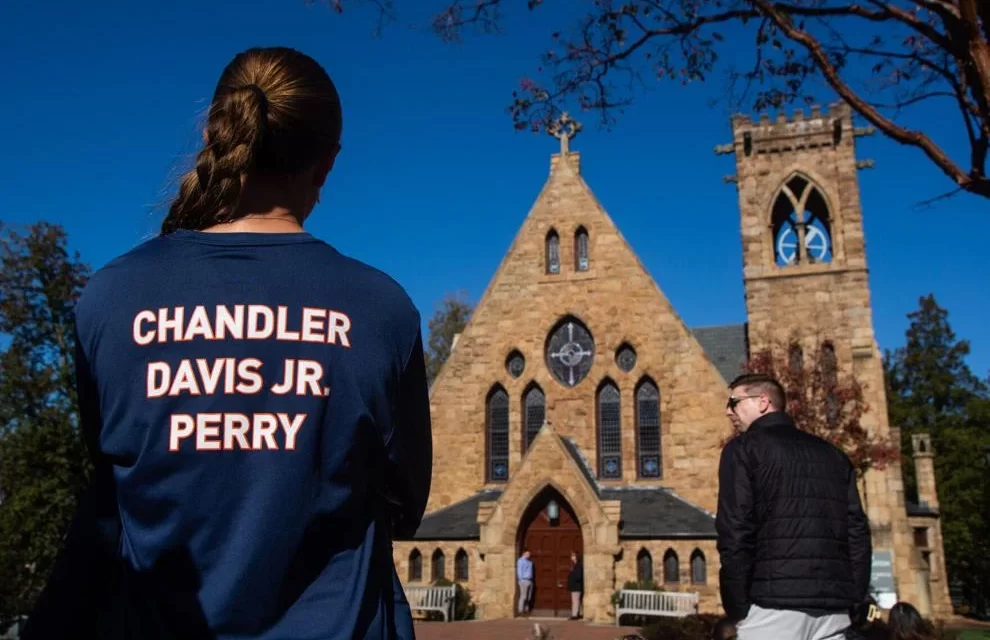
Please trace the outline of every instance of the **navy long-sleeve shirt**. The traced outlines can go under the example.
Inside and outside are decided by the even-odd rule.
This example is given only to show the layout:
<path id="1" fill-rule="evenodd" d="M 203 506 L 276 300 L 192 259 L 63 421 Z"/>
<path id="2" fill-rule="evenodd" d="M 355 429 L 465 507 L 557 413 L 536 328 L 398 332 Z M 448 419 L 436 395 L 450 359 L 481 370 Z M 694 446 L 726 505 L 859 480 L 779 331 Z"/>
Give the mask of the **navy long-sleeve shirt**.
<path id="1" fill-rule="evenodd" d="M 429 494 L 432 465 L 431 429 L 419 313 L 401 287 L 383 273 L 345 256 L 308 234 L 213 233 L 183 231 L 149 240 L 94 274 L 77 306 L 77 365 L 82 427 L 97 464 L 93 483 L 83 500 L 51 580 L 25 632 L 25 637 L 167 638 L 369 640 L 413 637 L 411 619 L 392 561 L 391 536 L 411 536 L 419 525 Z"/>

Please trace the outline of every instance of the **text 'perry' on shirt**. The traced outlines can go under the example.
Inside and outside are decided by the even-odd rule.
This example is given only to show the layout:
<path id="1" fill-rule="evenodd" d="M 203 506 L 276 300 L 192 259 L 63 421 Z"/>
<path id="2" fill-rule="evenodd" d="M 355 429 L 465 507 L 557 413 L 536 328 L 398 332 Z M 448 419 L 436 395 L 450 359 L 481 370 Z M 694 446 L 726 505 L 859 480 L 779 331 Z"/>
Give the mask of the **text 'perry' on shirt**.
<path id="1" fill-rule="evenodd" d="M 252 304 L 196 306 L 189 312 L 183 306 L 139 311 L 132 321 L 132 338 L 138 346 L 196 341 L 265 340 L 327 344 L 350 348 L 351 319 L 343 312 L 322 308 L 304 307 L 290 311 L 290 307 Z M 278 381 L 266 381 L 263 363 L 259 358 L 183 358 L 176 364 L 160 361 L 148 361 L 146 373 L 146 396 L 149 400 L 184 396 L 235 395 L 255 395 L 266 391 L 275 396 L 330 396 L 330 388 L 324 380 L 324 367 L 318 360 L 284 358 Z M 307 413 L 250 413 L 174 413 L 169 416 L 168 451 L 177 452 L 188 446 L 198 451 L 269 450 L 295 450 L 299 432 L 306 420 Z"/>

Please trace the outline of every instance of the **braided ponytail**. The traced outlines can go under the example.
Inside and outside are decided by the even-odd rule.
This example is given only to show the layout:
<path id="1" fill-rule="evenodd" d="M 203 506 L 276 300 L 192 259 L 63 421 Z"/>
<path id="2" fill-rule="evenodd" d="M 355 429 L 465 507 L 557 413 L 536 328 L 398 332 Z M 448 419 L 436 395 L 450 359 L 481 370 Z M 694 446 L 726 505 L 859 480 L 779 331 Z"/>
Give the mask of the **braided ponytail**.
<path id="1" fill-rule="evenodd" d="M 195 168 L 181 178 L 178 193 L 162 223 L 161 232 L 166 235 L 180 229 L 199 230 L 238 218 L 237 209 L 245 180 L 251 173 L 291 174 L 306 168 L 323 153 L 330 153 L 339 141 L 341 126 L 340 103 L 333 83 L 322 68 L 308 56 L 287 48 L 250 49 L 234 58 L 222 75 L 209 111 L 205 132 L 205 145 L 196 158 Z"/>

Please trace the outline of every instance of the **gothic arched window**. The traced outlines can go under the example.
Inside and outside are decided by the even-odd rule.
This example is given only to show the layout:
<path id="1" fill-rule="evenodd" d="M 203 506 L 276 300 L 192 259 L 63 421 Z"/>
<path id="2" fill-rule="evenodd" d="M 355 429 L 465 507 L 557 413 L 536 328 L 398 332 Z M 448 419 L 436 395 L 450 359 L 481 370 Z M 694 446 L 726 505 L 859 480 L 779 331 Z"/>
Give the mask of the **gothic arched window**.
<path id="1" fill-rule="evenodd" d="M 700 549 L 696 549 L 692 554 L 690 559 L 691 565 L 692 584 L 707 584 L 707 565 L 705 557 L 703 553 Z"/>
<path id="2" fill-rule="evenodd" d="M 467 553 L 464 549 L 459 549 L 455 555 L 455 580 L 461 582 L 465 582 L 469 580 L 469 557 Z"/>
<path id="3" fill-rule="evenodd" d="M 831 262 L 833 254 L 830 214 L 825 200 L 819 188 L 803 175 L 794 174 L 782 187 L 773 205 L 772 216 L 772 237 L 775 263 L 779 266 L 788 266 L 805 262 L 810 263 Z"/>
<path id="4" fill-rule="evenodd" d="M 795 342 L 789 346 L 788 359 L 788 366 L 792 373 L 799 373 L 803 368 L 804 361 L 803 360 L 803 350 L 801 346 Z"/>
<path id="5" fill-rule="evenodd" d="M 676 552 L 672 549 L 668 549 L 664 556 L 663 562 L 664 568 L 664 582 L 668 584 L 676 584 L 680 582 L 679 569 L 679 561 Z"/>
<path id="6" fill-rule="evenodd" d="M 651 554 L 645 548 L 640 550 L 637 556 L 637 581 L 642 584 L 653 581 L 653 567 Z"/>
<path id="7" fill-rule="evenodd" d="M 560 272 L 560 247 L 559 236 L 555 230 L 551 229 L 546 236 L 546 272 L 549 274 L 556 274 Z"/>
<path id="8" fill-rule="evenodd" d="M 436 549 L 432 556 L 431 569 L 431 580 L 434 582 L 445 579 L 445 556 L 441 549 Z"/>
<path id="9" fill-rule="evenodd" d="M 612 381 L 606 380 L 599 388 L 597 396 L 597 415 L 599 462 L 599 477 L 606 479 L 618 479 L 622 477 L 622 470 L 620 394 L 618 389 Z"/>
<path id="10" fill-rule="evenodd" d="M 636 410 L 638 461 L 638 474 L 640 478 L 659 478 L 662 474 L 662 467 L 659 402 L 660 400 L 658 388 L 650 379 L 646 378 L 639 385 L 636 391 Z"/>
<path id="11" fill-rule="evenodd" d="M 417 582 L 422 580 L 422 555 L 418 549 L 414 548 L 410 553 L 408 571 L 408 582 Z"/>
<path id="12" fill-rule="evenodd" d="M 527 450 L 536 436 L 545 421 L 545 396 L 542 390 L 537 384 L 533 383 L 524 395 L 523 402 L 524 411 L 523 416 L 523 453 Z"/>
<path id="13" fill-rule="evenodd" d="M 589 238 L 587 230 L 583 227 L 579 227 L 575 234 L 575 267 L 576 271 L 587 271 L 589 268 Z"/>
<path id="14" fill-rule="evenodd" d="M 507 393 L 501 386 L 497 385 L 489 394 L 486 410 L 487 454 L 486 474 L 488 482 L 506 482 L 509 477 L 508 459 L 509 455 L 509 398 Z"/>

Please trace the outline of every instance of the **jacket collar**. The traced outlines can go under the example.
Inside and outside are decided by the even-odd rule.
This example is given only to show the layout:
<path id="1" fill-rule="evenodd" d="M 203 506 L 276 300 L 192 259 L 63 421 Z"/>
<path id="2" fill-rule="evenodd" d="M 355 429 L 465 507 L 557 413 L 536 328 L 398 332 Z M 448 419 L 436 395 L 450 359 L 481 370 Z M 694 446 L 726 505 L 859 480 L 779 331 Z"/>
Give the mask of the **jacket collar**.
<path id="1" fill-rule="evenodd" d="M 782 411 L 775 411 L 764 415 L 752 422 L 748 431 L 769 427 L 788 427 L 797 428 L 794 420 L 786 413 Z"/>

